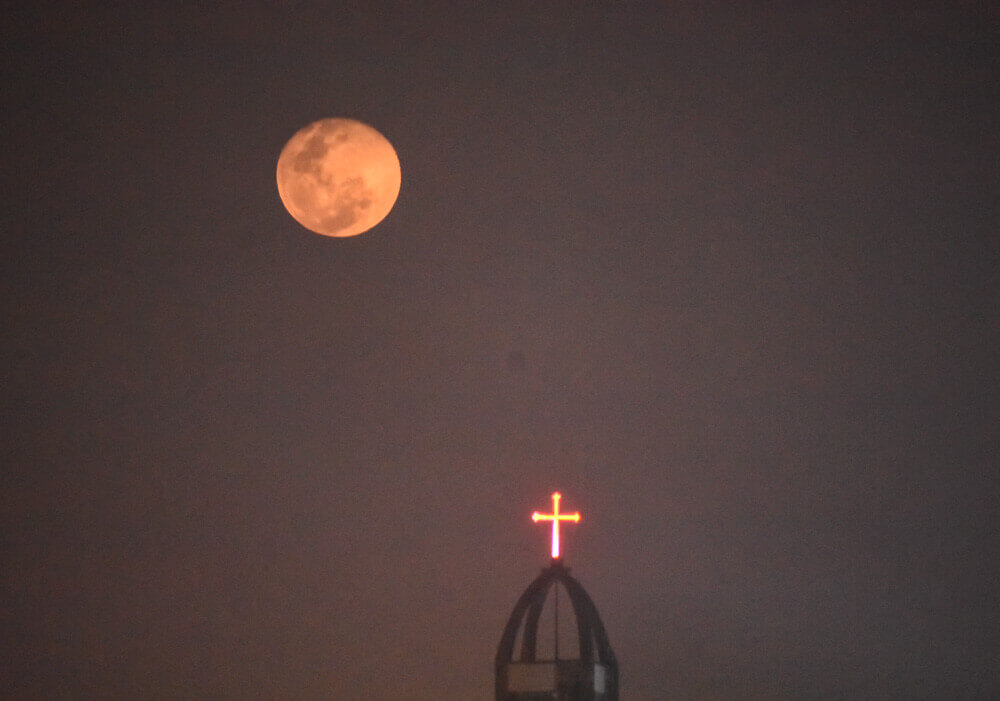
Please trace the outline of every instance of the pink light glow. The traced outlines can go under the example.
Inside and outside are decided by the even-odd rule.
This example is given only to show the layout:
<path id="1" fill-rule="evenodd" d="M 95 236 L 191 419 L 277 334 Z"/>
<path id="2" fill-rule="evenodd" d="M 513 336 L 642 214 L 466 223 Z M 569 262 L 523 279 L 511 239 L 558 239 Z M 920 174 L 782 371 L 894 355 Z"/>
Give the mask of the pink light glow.
<path id="1" fill-rule="evenodd" d="M 558 491 L 552 494 L 553 506 L 553 514 L 542 514 L 536 511 L 531 516 L 532 520 L 536 523 L 540 521 L 552 521 L 552 547 L 551 554 L 553 559 L 558 559 L 560 555 L 559 521 L 567 521 L 580 522 L 580 513 L 564 514 L 559 514 L 559 504 L 562 496 Z"/>

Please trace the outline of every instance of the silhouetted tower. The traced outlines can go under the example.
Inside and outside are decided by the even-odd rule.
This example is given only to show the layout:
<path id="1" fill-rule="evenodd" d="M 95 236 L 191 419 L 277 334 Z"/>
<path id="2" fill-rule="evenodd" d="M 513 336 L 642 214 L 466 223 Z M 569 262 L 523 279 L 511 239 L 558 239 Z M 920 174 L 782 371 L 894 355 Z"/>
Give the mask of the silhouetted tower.
<path id="1" fill-rule="evenodd" d="M 579 522 L 580 514 L 564 515 L 559 513 L 560 493 L 553 495 L 553 514 L 532 514 L 533 521 L 552 521 L 552 563 L 531 583 L 518 600 L 506 625 L 495 659 L 495 701 L 618 701 L 618 669 L 616 659 L 593 601 L 560 561 L 559 538 L 559 521 Z M 559 593 L 561 588 L 568 595 L 575 621 L 568 635 L 559 623 Z M 551 592 L 551 620 L 542 614 Z M 569 657 L 560 657 L 560 631 L 564 637 L 563 650 Z M 548 645 L 547 624 L 551 624 L 551 645 Z"/>

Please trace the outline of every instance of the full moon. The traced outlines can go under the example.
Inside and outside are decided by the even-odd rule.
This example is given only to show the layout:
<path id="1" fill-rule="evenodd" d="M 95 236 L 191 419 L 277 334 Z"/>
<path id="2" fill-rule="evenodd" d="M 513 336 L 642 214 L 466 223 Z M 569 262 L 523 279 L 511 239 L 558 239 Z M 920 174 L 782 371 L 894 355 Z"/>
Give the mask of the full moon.
<path id="1" fill-rule="evenodd" d="M 318 234 L 335 237 L 351 237 L 367 231 L 383 220 L 392 208 L 400 191 L 401 173 L 398 157 L 390 142 L 375 129 L 355 120 L 340 118 L 318 120 L 298 131 L 283 148 L 278 159 L 276 176 L 279 195 L 286 209 L 302 226 Z"/>

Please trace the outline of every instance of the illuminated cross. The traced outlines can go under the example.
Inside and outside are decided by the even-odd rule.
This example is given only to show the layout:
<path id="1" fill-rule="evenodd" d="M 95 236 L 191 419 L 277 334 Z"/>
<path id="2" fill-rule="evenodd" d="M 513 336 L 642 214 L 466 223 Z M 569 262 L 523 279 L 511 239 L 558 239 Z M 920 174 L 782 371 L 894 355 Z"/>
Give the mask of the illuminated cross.
<path id="1" fill-rule="evenodd" d="M 536 511 L 532 514 L 531 519 L 536 523 L 540 521 L 552 521 L 552 558 L 557 560 L 560 556 L 559 531 L 559 521 L 567 521 L 580 522 L 580 516 L 579 512 L 572 514 L 559 514 L 559 503 L 562 495 L 556 491 L 552 496 L 553 504 L 553 514 L 542 514 Z"/>

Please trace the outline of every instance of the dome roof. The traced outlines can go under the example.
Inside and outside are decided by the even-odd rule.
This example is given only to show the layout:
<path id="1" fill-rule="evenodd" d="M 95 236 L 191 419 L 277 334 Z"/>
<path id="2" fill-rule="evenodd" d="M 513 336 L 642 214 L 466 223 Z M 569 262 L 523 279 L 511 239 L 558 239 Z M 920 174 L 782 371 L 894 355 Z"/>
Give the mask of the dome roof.
<path id="1" fill-rule="evenodd" d="M 561 584 L 569 596 L 575 616 L 578 641 L 579 663 L 586 668 L 600 667 L 607 678 L 607 695 L 601 698 L 617 698 L 617 662 L 596 608 L 590 597 L 577 580 L 570 576 L 569 571 L 559 560 L 554 560 L 527 588 L 518 600 L 505 627 L 495 660 L 498 684 L 505 675 L 506 668 L 513 664 L 542 662 L 536 659 L 539 623 L 547 595 L 554 585 Z M 514 650 L 520 632 L 520 651 Z"/>

